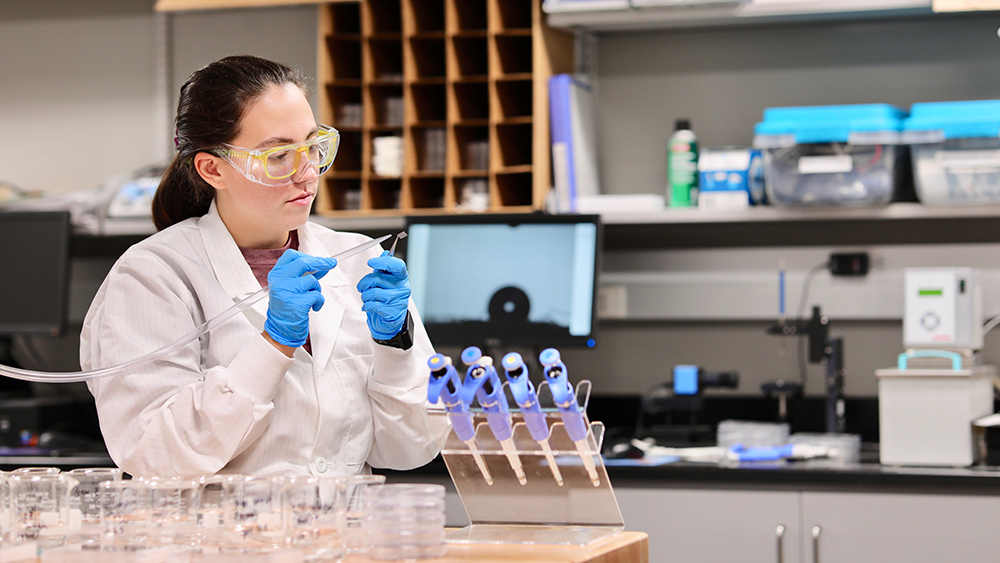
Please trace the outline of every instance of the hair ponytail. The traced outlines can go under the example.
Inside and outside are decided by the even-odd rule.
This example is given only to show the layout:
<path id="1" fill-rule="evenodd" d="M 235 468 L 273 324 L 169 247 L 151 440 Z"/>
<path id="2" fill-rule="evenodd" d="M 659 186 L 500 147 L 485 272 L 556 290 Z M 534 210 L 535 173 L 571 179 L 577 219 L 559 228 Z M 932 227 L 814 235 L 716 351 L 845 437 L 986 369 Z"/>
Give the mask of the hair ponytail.
<path id="1" fill-rule="evenodd" d="M 304 89 L 304 80 L 299 72 L 282 64 L 251 56 L 232 56 L 216 61 L 193 73 L 180 89 L 175 125 L 175 148 L 179 151 L 161 179 L 152 203 L 152 217 L 157 230 L 162 230 L 186 219 L 206 214 L 215 195 L 215 189 L 201 177 L 194 166 L 194 156 L 199 152 L 210 151 L 238 136 L 241 117 L 246 107 L 269 86 L 291 83 Z"/>

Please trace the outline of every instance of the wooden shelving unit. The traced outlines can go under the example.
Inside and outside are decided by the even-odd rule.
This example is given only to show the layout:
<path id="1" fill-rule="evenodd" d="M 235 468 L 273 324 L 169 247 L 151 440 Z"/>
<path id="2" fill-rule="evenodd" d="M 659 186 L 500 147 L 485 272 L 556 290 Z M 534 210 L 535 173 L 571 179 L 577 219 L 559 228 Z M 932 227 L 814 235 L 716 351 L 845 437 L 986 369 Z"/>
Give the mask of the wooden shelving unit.
<path id="1" fill-rule="evenodd" d="M 332 172 L 324 178 L 315 210 L 328 217 L 474 211 L 527 212 L 543 207 L 551 182 L 549 151 L 548 80 L 553 73 L 572 71 L 573 40 L 570 33 L 549 29 L 543 22 L 540 0 L 363 0 L 359 3 L 323 5 L 320 10 L 318 45 L 319 112 L 321 120 L 341 130 L 342 144 Z M 385 172 L 385 156 L 375 157 L 375 140 L 380 137 L 400 137 L 403 163 L 400 177 L 378 176 L 375 171 L 376 160 Z M 393 140 L 379 143 L 394 146 Z"/>

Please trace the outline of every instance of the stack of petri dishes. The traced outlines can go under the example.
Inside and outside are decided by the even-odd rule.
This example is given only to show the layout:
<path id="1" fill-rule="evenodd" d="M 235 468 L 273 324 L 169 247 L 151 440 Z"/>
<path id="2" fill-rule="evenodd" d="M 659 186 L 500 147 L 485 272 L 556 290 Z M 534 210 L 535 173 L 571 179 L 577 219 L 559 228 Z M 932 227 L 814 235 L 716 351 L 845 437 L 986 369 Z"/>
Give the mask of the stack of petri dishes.
<path id="1" fill-rule="evenodd" d="M 386 560 L 413 559 L 440 557 L 445 554 L 445 491 L 442 485 L 408 484 L 390 484 L 369 488 L 372 497 L 368 523 L 369 555 L 373 559 Z"/>

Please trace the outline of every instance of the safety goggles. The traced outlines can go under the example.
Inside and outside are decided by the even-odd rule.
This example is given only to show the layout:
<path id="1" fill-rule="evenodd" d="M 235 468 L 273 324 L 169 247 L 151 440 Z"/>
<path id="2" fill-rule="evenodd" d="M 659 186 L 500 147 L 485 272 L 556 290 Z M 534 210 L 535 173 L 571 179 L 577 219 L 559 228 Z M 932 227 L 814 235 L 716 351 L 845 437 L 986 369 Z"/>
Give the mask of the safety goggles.
<path id="1" fill-rule="evenodd" d="M 330 126 L 320 126 L 315 136 L 303 142 L 264 149 L 251 149 L 225 144 L 214 152 L 218 156 L 224 159 L 249 180 L 266 186 L 280 186 L 292 183 L 293 176 L 306 166 L 314 166 L 318 175 L 322 175 L 330 169 L 337 153 L 340 142 L 340 133 Z"/>

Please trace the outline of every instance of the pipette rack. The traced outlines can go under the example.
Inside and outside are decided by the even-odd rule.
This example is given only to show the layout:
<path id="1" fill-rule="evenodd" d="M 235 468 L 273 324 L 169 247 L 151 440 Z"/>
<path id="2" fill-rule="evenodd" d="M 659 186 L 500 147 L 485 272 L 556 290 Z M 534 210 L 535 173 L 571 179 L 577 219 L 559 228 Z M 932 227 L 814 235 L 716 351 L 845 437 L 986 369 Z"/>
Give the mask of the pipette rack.
<path id="1" fill-rule="evenodd" d="M 482 408 L 471 407 L 476 430 L 475 443 L 491 474 L 494 483 L 489 484 L 480 471 L 468 446 L 450 430 L 441 453 L 470 521 L 469 527 L 448 530 L 448 541 L 462 543 L 512 543 L 584 546 L 624 531 L 624 521 L 600 453 L 605 429 L 602 422 L 590 422 L 586 414 L 591 387 L 590 381 L 583 380 L 576 386 L 575 393 L 589 431 L 586 440 L 599 477 L 599 484 L 595 487 L 585 469 L 578 451 L 566 431 L 559 411 L 553 405 L 551 390 L 545 380 L 537 386 L 538 398 L 550 429 L 549 444 L 564 481 L 560 487 L 549 468 L 541 446 L 531 436 L 519 408 L 512 408 L 513 440 L 527 479 L 526 485 L 520 484 L 500 444 L 490 429 Z M 437 404 L 429 408 L 431 415 L 444 417 L 448 414 Z M 510 405 L 516 405 L 506 381 L 503 386 Z"/>

